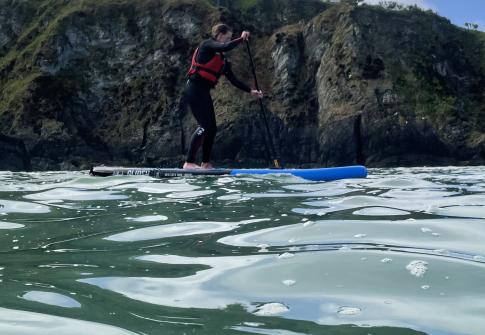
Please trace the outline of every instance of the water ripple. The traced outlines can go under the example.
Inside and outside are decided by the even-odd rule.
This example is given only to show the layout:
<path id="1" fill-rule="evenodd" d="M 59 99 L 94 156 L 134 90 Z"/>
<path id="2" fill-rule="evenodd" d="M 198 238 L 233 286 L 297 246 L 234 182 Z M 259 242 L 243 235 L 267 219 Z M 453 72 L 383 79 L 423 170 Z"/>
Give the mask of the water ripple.
<path id="1" fill-rule="evenodd" d="M 159 180 L 141 176 L 99 178 L 89 177 L 86 172 L 0 173 L 0 316 L 0 334 L 50 333 L 91 334 L 211 334 L 238 332 L 272 334 L 354 333 L 361 330 L 368 333 L 437 334 L 480 334 L 485 326 L 485 292 L 482 287 L 485 280 L 485 176 L 483 167 L 370 169 L 369 178 L 324 182 L 309 182 L 290 176 L 257 176 L 182 178 Z"/>

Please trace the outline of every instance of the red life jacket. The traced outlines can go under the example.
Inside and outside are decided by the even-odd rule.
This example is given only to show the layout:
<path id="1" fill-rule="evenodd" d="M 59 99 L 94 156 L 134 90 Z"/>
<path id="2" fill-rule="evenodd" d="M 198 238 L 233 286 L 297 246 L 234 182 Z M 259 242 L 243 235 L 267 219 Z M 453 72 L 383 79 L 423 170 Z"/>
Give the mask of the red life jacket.
<path id="1" fill-rule="evenodd" d="M 209 81 L 211 84 L 216 85 L 222 73 L 225 64 L 224 57 L 220 53 L 216 53 L 213 58 L 204 64 L 197 63 L 196 59 L 198 54 L 199 48 L 197 48 L 194 53 L 192 59 L 192 63 L 190 68 L 188 72 L 188 77 L 196 73 L 203 78 Z"/>

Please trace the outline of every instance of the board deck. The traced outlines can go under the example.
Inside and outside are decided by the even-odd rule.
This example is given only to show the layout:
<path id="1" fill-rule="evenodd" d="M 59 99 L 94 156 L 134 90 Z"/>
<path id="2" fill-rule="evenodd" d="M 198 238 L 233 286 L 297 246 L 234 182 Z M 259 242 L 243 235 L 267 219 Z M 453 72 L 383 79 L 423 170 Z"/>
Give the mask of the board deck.
<path id="1" fill-rule="evenodd" d="M 169 168 L 142 168 L 97 166 L 90 169 L 90 174 L 94 176 L 150 176 L 156 178 L 168 178 L 190 176 L 207 176 L 230 175 L 251 175 L 274 174 L 278 175 L 285 174 L 289 174 L 309 180 L 318 181 L 326 181 L 351 178 L 365 178 L 367 175 L 367 169 L 363 166 L 350 166 L 327 168 L 303 169 L 211 169 L 191 169 Z"/>

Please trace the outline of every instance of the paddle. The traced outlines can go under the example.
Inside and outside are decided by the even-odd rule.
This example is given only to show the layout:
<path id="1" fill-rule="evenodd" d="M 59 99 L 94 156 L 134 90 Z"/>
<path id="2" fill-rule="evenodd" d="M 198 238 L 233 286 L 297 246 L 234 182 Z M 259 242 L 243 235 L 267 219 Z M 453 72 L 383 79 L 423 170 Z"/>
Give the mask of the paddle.
<path id="1" fill-rule="evenodd" d="M 258 98 L 260 106 L 262 118 L 263 118 L 267 135 L 269 139 L 269 146 L 265 135 L 264 139 L 267 157 L 270 163 L 274 163 L 274 168 L 280 169 L 282 166 L 279 161 L 276 157 L 277 156 L 275 148 L 273 143 L 272 136 L 268 123 L 264 106 L 262 98 Z M 250 48 L 249 42 L 247 39 L 246 44 L 248 53 L 250 60 L 251 66 L 256 88 L 259 92 L 259 87 L 257 79 L 255 67 L 252 55 Z M 272 160 L 271 156 L 275 157 Z"/>

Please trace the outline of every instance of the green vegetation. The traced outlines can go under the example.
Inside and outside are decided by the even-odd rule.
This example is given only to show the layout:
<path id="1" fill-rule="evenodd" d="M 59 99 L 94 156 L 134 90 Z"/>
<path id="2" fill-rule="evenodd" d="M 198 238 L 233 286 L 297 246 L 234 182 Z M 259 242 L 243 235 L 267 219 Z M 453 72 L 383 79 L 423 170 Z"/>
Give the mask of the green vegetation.
<path id="1" fill-rule="evenodd" d="M 362 6 L 366 6 L 375 8 L 376 9 L 381 9 L 389 11 L 394 11 L 415 12 L 424 12 L 433 14 L 437 14 L 436 13 L 429 9 L 424 9 L 415 4 L 409 5 L 404 5 L 399 3 L 395 1 L 380 1 L 379 3 L 374 5 L 363 3 L 362 2 Z M 351 2 L 356 2 L 353 0 L 348 0 Z"/>
<path id="2" fill-rule="evenodd" d="M 243 11 L 247 11 L 249 8 L 254 7 L 261 4 L 264 1 L 260 0 L 210 0 L 211 3 L 216 6 L 225 7 L 229 9 L 235 9 Z"/>
<path id="3" fill-rule="evenodd" d="M 478 30 L 479 25 L 475 23 L 467 23 L 469 22 L 465 23 L 464 25 L 467 29 L 474 30 Z"/>
<path id="4" fill-rule="evenodd" d="M 22 102 L 27 95 L 28 97 L 29 89 L 32 84 L 40 75 L 37 71 L 24 77 L 14 80 L 10 80 L 7 85 L 3 87 L 2 93 L 0 96 L 0 114 L 7 110 L 12 105 L 18 106 Z"/>
<path id="5" fill-rule="evenodd" d="M 267 15 L 268 19 L 263 21 L 272 21 L 274 22 L 279 20 L 279 15 L 274 15 L 277 13 L 284 13 L 288 17 L 289 21 L 297 21 L 303 18 L 309 19 L 317 15 L 328 6 L 328 5 L 319 0 L 307 0 L 303 1 L 285 0 L 208 0 L 212 5 L 226 8 L 232 11 L 237 11 L 244 15 L 252 15 L 256 13 Z M 269 22 L 260 22 L 266 24 Z"/>
<path id="6" fill-rule="evenodd" d="M 44 52 L 53 52 L 45 48 L 50 39 L 58 33 L 62 33 L 65 19 L 75 13 L 107 5 L 129 3 L 129 0 L 92 0 L 70 1 L 44 0 L 32 0 L 23 2 L 23 11 L 30 13 L 30 16 L 23 16 L 26 22 L 22 22 L 23 29 L 7 53 L 0 57 L 0 115 L 8 110 L 14 111 L 28 94 L 29 88 L 33 87 L 35 80 L 41 76 L 41 71 L 38 66 L 38 62 L 42 57 Z"/>
<path id="7" fill-rule="evenodd" d="M 361 30 L 362 40 L 366 41 L 365 46 L 358 51 L 363 59 L 360 63 L 365 64 L 365 57 L 369 55 L 382 61 L 385 68 L 383 78 L 392 82 L 392 90 L 398 94 L 400 104 L 397 108 L 408 117 L 430 122 L 434 128 L 444 132 L 451 125 L 485 132 L 485 96 L 483 92 L 485 73 L 485 33 L 461 28 L 454 25 L 447 19 L 428 11 L 413 7 L 392 6 L 372 6 L 364 5 L 353 9 L 353 16 Z M 443 138 L 451 135 L 442 133 Z"/>
<path id="8" fill-rule="evenodd" d="M 81 3 L 77 3 L 73 5 L 62 5 L 57 1 L 39 1 L 31 1 L 29 4 L 37 7 L 36 14 L 31 17 L 32 21 L 27 23 L 15 43 L 10 49 L 7 54 L 0 58 L 0 73 L 4 74 L 0 80 L 0 86 L 2 93 L 0 103 L 0 114 L 4 112 L 8 109 L 15 109 L 27 95 L 29 89 L 37 78 L 41 75 L 40 71 L 35 63 L 38 56 L 41 52 L 42 47 L 52 34 L 56 32 L 63 19 L 74 11 L 79 9 Z M 30 11 L 35 11 L 31 7 Z"/>
<path id="9" fill-rule="evenodd" d="M 362 3 L 363 3 L 364 0 L 341 0 L 340 2 L 344 4 L 353 5 L 351 6 L 356 6 Z"/>

